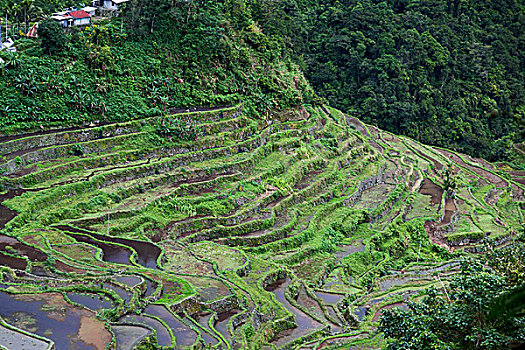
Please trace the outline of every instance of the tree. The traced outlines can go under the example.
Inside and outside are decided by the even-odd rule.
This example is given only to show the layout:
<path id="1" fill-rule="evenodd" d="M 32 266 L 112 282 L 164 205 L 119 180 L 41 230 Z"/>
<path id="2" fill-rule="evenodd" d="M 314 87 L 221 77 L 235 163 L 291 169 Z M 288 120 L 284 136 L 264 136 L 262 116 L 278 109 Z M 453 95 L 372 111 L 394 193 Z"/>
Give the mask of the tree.
<path id="1" fill-rule="evenodd" d="M 41 44 L 44 51 L 50 55 L 58 53 L 62 51 L 66 47 L 67 39 L 63 29 L 60 24 L 55 21 L 51 20 L 45 20 L 39 24 L 38 32 L 40 37 L 42 41 Z"/>
<path id="2" fill-rule="evenodd" d="M 392 350 L 403 349 L 425 350 L 436 349 L 466 350 L 483 349 L 508 349 L 509 342 L 517 340 L 525 342 L 525 318 L 522 314 L 506 312 L 493 313 L 494 306 L 501 302 L 502 298 L 512 298 L 509 303 L 514 304 L 523 292 L 523 287 L 515 288 L 505 275 L 495 274 L 493 270 L 483 266 L 479 261 L 466 260 L 461 263 L 461 272 L 453 278 L 448 287 L 443 286 L 443 290 L 430 289 L 427 296 L 419 303 L 409 303 L 409 310 L 394 310 L 385 312 L 381 321 L 380 330 L 384 332 L 386 337 L 392 339 L 387 348 Z"/>

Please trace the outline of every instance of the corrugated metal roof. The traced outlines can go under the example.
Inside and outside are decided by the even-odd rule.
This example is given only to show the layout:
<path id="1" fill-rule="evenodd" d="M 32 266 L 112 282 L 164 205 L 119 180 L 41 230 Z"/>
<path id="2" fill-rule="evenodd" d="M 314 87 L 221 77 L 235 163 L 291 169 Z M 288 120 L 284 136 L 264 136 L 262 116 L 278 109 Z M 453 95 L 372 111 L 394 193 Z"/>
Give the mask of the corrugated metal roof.
<path id="1" fill-rule="evenodd" d="M 87 18 L 91 17 L 87 12 L 83 10 L 78 10 L 80 11 L 73 11 L 69 12 L 69 15 L 74 18 L 77 19 Z"/>
<path id="2" fill-rule="evenodd" d="M 72 18 L 71 16 L 63 15 L 53 15 L 55 16 L 51 16 L 50 18 L 55 20 L 60 21 L 66 20 Z"/>

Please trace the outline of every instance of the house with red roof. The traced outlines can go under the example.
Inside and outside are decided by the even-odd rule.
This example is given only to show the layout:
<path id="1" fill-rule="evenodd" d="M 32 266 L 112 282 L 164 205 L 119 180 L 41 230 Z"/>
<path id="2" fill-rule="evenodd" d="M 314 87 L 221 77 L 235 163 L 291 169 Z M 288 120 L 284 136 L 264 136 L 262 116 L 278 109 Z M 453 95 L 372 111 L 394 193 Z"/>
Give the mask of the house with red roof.
<path id="1" fill-rule="evenodd" d="M 72 17 L 73 21 L 72 25 L 76 26 L 85 25 L 89 25 L 91 22 L 91 18 L 90 14 L 83 10 L 79 10 L 75 11 L 71 11 L 67 14 L 71 17 Z"/>
<path id="2" fill-rule="evenodd" d="M 74 9 L 70 9 L 65 11 L 55 13 L 50 17 L 57 21 L 65 28 L 72 26 L 90 25 L 91 21 L 91 15 L 83 9 L 81 10 Z"/>

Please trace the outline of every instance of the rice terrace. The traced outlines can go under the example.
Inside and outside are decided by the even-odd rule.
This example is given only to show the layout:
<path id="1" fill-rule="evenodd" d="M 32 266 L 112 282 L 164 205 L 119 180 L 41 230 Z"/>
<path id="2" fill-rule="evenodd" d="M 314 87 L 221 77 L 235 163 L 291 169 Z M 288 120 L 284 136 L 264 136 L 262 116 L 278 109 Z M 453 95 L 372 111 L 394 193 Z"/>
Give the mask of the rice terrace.
<path id="1" fill-rule="evenodd" d="M 86 0 L 0 0 L 0 350 L 525 350 L 525 0 Z"/>
<path id="2" fill-rule="evenodd" d="M 493 164 L 445 149 L 426 146 L 408 138 L 388 133 L 328 107 L 300 108 L 273 115 L 269 122 L 250 118 L 237 106 L 182 113 L 125 122 L 1 137 L 2 166 L 1 249 L 2 278 L 0 295 L 3 324 L 0 334 L 0 345 L 11 339 L 25 349 L 68 348 L 72 343 L 75 349 L 129 349 L 145 340 L 166 348 L 268 349 L 377 348 L 384 340 L 376 331 L 382 311 L 394 308 L 406 308 L 409 300 L 420 297 L 429 286 L 439 287 L 459 270 L 462 256 L 484 254 L 485 243 L 492 242 L 499 250 L 513 245 L 515 234 L 523 221 L 524 179 L 522 172 L 502 172 Z M 191 122 L 191 130 L 201 135 L 191 142 L 177 135 L 177 121 Z M 176 127 L 162 129 L 169 122 Z"/>

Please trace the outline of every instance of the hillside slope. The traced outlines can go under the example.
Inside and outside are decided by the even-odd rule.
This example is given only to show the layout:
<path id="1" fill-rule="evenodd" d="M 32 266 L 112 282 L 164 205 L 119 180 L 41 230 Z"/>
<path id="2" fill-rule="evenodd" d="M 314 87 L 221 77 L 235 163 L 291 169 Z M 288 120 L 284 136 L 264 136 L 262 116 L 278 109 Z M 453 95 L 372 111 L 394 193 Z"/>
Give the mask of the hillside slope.
<path id="1" fill-rule="evenodd" d="M 523 141 L 525 129 L 524 103 L 525 99 L 524 73 L 525 61 L 524 51 L 525 25 L 523 17 L 524 1 L 459 0 L 455 1 L 435 0 L 393 0 L 389 1 L 363 0 L 332 1 L 328 0 L 289 0 L 281 1 L 263 0 L 257 2 L 255 14 L 266 34 L 287 46 L 293 59 L 302 63 L 303 70 L 319 95 L 326 98 L 332 106 L 353 114 L 367 122 L 389 131 L 411 137 L 424 143 L 455 149 L 462 152 L 496 161 L 512 156 L 510 140 Z"/>
<path id="2" fill-rule="evenodd" d="M 188 347 L 195 343 L 235 349 L 336 347 L 341 344 L 379 348 L 384 342 L 375 330 L 381 310 L 401 306 L 421 289 L 447 280 L 458 268 L 457 261 L 461 255 L 482 253 L 482 243 L 490 241 L 502 248 L 513 243 L 513 236 L 524 221 L 524 173 L 503 173 L 484 160 L 433 147 L 377 129 L 329 107 L 301 107 L 254 118 L 240 105 L 229 107 L 132 121 L 0 138 L 0 148 L 5 160 L 0 166 L 2 194 L 0 252 L 2 270 L 0 298 L 27 306 L 56 299 L 55 304 L 74 302 L 67 320 L 74 325 L 90 323 L 102 335 L 96 344 L 76 327 L 67 334 L 102 349 L 110 340 L 121 348 L 140 340 L 154 328 L 157 337 L 146 340 L 161 346 Z M 20 323 L 11 309 L 0 308 L 0 315 L 6 322 L 59 343 L 65 332 L 51 320 L 53 307 L 29 315 L 39 322 Z M 107 326 L 96 320 L 94 312 L 81 311 L 80 304 L 97 311 Z M 93 292 L 105 297 L 93 299 Z"/>

